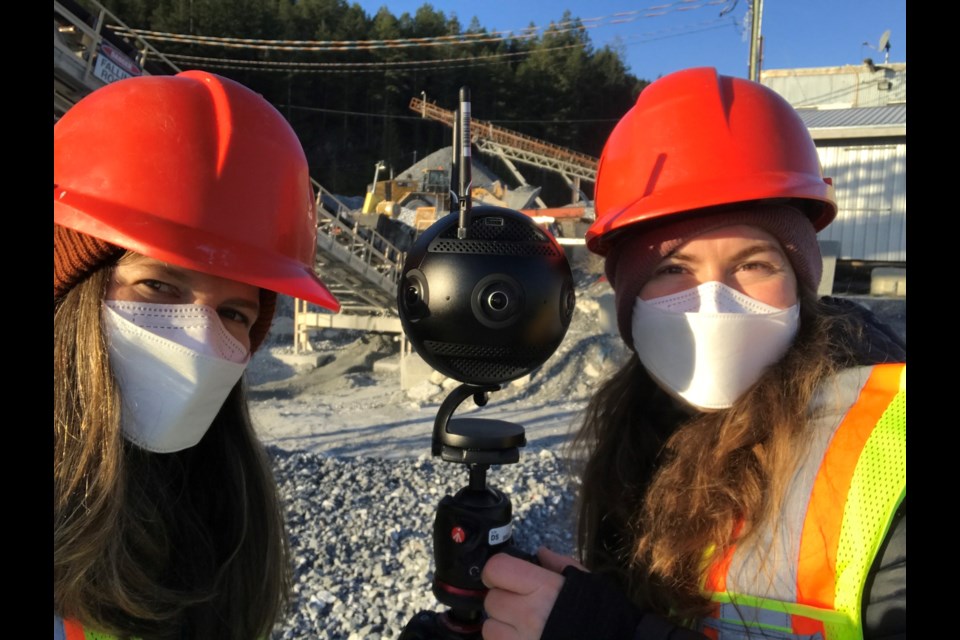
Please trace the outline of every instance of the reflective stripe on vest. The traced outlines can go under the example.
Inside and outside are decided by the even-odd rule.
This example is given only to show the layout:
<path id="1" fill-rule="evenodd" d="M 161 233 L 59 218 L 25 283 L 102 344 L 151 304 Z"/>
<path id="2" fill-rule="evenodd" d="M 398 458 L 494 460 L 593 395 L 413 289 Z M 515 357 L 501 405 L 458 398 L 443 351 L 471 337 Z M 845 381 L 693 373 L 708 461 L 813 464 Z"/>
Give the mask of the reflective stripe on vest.
<path id="1" fill-rule="evenodd" d="M 861 605 L 864 586 L 869 570 L 906 490 L 906 368 L 903 364 L 857 368 L 843 372 L 822 389 L 814 406 L 813 434 L 808 450 L 784 496 L 780 515 L 772 525 L 757 533 L 756 542 L 743 549 L 734 548 L 712 568 L 705 585 L 719 605 L 716 616 L 702 621 L 702 631 L 715 640 L 745 639 L 748 630 L 765 638 L 851 640 L 862 638 Z"/>
<path id="2" fill-rule="evenodd" d="M 110 635 L 86 629 L 76 620 L 68 619 L 63 619 L 55 615 L 54 618 L 54 640 L 118 640 L 115 636 Z"/>

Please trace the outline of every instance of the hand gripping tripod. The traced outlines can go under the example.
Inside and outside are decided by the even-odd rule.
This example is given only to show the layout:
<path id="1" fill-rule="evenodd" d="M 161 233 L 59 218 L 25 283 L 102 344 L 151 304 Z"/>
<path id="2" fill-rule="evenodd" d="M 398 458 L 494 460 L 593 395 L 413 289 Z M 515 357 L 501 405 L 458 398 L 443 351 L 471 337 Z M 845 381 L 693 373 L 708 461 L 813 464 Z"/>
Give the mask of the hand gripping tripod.
<path id="1" fill-rule="evenodd" d="M 436 567 L 433 582 L 433 592 L 438 601 L 451 608 L 443 612 L 421 611 L 411 619 L 400 636 L 400 640 L 425 640 L 436 638 L 463 640 L 479 638 L 483 619 L 483 600 L 486 590 L 480 578 L 485 561 L 495 553 L 509 549 L 512 544 L 512 506 L 506 494 L 486 484 L 486 473 L 491 464 L 509 464 L 519 461 L 519 448 L 526 444 L 523 426 L 506 421 L 475 418 L 451 419 L 452 414 L 463 401 L 472 396 L 478 406 L 486 406 L 488 393 L 500 389 L 500 385 L 474 385 L 465 383 L 454 389 L 441 405 L 435 420 L 431 452 L 446 461 L 466 464 L 469 470 L 469 483 L 452 496 L 447 495 L 439 503 L 433 527 L 434 556 Z"/>

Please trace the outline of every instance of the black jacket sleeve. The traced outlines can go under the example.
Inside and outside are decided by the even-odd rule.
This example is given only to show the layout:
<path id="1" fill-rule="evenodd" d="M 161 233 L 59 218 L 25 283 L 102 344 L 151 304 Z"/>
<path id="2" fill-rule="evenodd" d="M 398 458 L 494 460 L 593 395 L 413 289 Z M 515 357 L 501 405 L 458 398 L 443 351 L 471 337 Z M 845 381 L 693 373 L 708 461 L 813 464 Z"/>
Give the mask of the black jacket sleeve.
<path id="1" fill-rule="evenodd" d="M 906 640 L 906 501 L 904 500 L 877 555 L 864 589 L 863 614 L 864 640 Z"/>
<path id="2" fill-rule="evenodd" d="M 611 580 L 601 574 L 584 572 L 569 565 L 563 572 L 566 579 L 545 626 L 540 640 L 588 640 L 598 638 L 609 640 L 706 640 L 706 636 L 674 624 L 656 615 L 641 612 Z"/>
<path id="3" fill-rule="evenodd" d="M 867 307 L 847 299 L 829 296 L 820 299 L 824 306 L 832 313 L 849 317 L 855 319 L 856 330 L 849 325 L 838 325 L 838 333 L 832 337 L 838 345 L 851 352 L 851 361 L 842 363 L 849 365 L 871 365 L 876 364 L 906 362 L 906 344 L 904 339 L 891 327 L 883 322 Z"/>

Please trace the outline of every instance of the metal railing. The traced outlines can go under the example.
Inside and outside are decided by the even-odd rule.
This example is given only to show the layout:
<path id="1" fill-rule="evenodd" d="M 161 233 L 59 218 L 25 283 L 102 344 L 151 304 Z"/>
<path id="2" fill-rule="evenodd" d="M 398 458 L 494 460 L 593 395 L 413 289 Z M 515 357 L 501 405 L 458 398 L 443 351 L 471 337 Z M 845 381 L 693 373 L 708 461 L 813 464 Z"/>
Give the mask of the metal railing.
<path id="1" fill-rule="evenodd" d="M 355 218 L 356 213 L 316 181 L 312 181 L 317 195 L 317 253 L 318 271 L 328 287 L 341 303 L 341 313 L 336 315 L 315 310 L 310 304 L 302 300 L 295 300 L 294 324 L 294 350 L 299 353 L 309 350 L 309 332 L 325 328 L 360 328 L 399 332 L 399 322 L 396 316 L 395 297 L 406 255 L 381 234 L 360 224 Z"/>
<path id="2" fill-rule="evenodd" d="M 59 103 L 61 112 L 79 97 L 114 80 L 134 75 L 151 75 L 146 69 L 147 63 L 155 63 L 168 69 L 170 73 L 178 73 L 181 69 L 146 40 L 138 36 L 122 37 L 111 31 L 118 29 L 129 31 L 129 27 L 96 0 L 88 0 L 88 6 L 94 8 L 92 12 L 72 0 L 54 0 L 54 36 L 55 70 L 58 62 L 72 60 L 76 62 L 68 72 L 72 79 L 82 86 L 73 88 L 74 96 L 61 95 L 58 102 L 55 87 L 55 109 Z M 127 59 L 134 67 L 124 68 Z M 136 51 L 134 58 L 130 58 L 131 51 Z"/>
<path id="3" fill-rule="evenodd" d="M 317 194 L 318 228 L 318 241 L 327 249 L 335 245 L 345 249 L 348 255 L 346 262 L 354 266 L 357 273 L 379 274 L 379 277 L 372 279 L 373 284 L 386 284 L 385 290 L 393 292 L 399 282 L 401 269 L 406 255 L 383 235 L 372 229 L 362 226 L 353 218 L 353 211 L 318 183 L 313 181 Z M 326 202 L 331 202 L 335 204 L 336 211 L 329 211 Z M 322 238 L 328 239 L 324 244 Z"/>

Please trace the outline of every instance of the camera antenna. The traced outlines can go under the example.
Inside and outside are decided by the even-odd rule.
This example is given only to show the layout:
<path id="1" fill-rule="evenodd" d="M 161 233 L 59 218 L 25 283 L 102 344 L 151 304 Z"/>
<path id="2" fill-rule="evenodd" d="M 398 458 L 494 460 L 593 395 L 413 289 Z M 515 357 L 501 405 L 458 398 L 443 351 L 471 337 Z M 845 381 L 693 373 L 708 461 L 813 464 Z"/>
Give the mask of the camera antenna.
<path id="1" fill-rule="evenodd" d="M 452 128 L 452 144 L 451 148 L 452 154 L 450 175 L 449 176 L 449 213 L 455 213 L 459 212 L 458 182 L 459 178 L 460 155 L 459 148 L 460 118 L 460 112 L 458 108 L 453 115 L 454 120 Z"/>
<path id="2" fill-rule="evenodd" d="M 455 136 L 455 147 L 454 151 L 457 157 L 459 179 L 458 192 L 459 216 L 459 225 L 457 229 L 457 239 L 463 239 L 467 238 L 467 230 L 470 223 L 472 175 L 470 124 L 471 115 L 470 92 L 468 87 L 464 86 L 459 89 L 459 101 L 458 118 L 456 123 L 459 129 L 459 136 Z"/>

